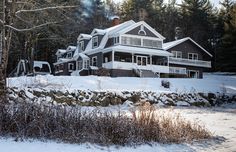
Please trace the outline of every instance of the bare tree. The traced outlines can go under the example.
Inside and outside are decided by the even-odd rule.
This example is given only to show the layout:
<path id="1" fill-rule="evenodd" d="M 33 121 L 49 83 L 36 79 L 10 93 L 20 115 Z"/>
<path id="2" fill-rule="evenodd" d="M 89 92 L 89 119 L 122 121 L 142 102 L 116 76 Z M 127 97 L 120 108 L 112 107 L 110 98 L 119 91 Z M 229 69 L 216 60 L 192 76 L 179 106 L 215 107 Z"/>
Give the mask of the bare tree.
<path id="1" fill-rule="evenodd" d="M 6 86 L 7 67 L 8 61 L 9 50 L 11 45 L 12 37 L 12 33 L 15 32 L 29 33 L 31 34 L 41 28 L 54 24 L 58 24 L 69 18 L 65 14 L 65 10 L 69 10 L 74 9 L 78 7 L 78 1 L 73 1 L 63 2 L 51 0 L 50 1 L 46 0 L 2 0 L 0 7 L 2 8 L 0 14 L 0 22 L 1 32 L 0 37 L 1 42 L 0 55 L 0 96 L 5 96 Z M 30 46 L 25 46 L 28 47 Z"/>

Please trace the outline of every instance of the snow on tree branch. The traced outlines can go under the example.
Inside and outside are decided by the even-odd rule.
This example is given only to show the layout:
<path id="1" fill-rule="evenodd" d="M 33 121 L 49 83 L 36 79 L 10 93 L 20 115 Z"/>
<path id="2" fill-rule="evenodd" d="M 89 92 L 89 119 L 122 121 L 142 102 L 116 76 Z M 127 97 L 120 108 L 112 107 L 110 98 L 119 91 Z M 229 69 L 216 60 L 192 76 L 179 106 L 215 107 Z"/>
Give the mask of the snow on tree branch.
<path id="1" fill-rule="evenodd" d="M 34 12 L 47 10 L 56 9 L 60 9 L 71 8 L 75 8 L 79 6 L 55 6 L 53 7 L 48 7 L 35 9 L 29 10 L 20 10 L 16 11 L 16 15 L 17 14 L 25 12 Z"/>
<path id="2" fill-rule="evenodd" d="M 31 27 L 32 28 L 19 29 L 10 25 L 5 25 L 5 27 L 8 27 L 16 31 L 21 32 L 29 31 L 34 30 L 38 28 L 40 28 L 44 26 L 52 24 L 56 24 L 60 22 L 48 22 L 46 23 L 35 26 Z"/>

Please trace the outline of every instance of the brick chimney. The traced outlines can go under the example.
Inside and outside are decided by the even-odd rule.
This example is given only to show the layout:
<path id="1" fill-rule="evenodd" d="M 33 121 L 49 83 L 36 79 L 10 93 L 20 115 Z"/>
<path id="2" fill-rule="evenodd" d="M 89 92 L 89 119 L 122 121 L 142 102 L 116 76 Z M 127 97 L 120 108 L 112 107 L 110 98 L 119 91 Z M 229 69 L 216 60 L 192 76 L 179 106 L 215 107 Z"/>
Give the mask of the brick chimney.
<path id="1" fill-rule="evenodd" d="M 119 24 L 120 24 L 120 20 L 119 16 L 113 16 L 111 19 L 112 24 L 111 22 L 112 25 L 110 26 L 115 26 Z"/>

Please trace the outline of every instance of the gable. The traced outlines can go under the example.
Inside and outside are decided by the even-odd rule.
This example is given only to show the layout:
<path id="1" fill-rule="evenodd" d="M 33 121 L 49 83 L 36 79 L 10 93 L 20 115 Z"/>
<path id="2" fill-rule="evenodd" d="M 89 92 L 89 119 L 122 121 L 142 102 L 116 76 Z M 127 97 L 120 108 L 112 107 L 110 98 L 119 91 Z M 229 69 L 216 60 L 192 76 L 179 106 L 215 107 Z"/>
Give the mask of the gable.
<path id="1" fill-rule="evenodd" d="M 142 25 L 139 26 L 125 33 L 126 34 L 135 35 L 144 36 L 153 37 L 157 38 L 157 36 L 152 32 L 144 26 Z"/>
<path id="2" fill-rule="evenodd" d="M 154 29 L 145 22 L 144 21 L 140 21 L 140 22 L 134 24 L 124 29 L 119 32 L 120 36 L 121 34 L 125 34 L 129 35 L 127 34 L 142 36 L 142 35 L 148 37 L 158 38 L 162 40 L 163 40 L 166 38 L 164 37 Z"/>

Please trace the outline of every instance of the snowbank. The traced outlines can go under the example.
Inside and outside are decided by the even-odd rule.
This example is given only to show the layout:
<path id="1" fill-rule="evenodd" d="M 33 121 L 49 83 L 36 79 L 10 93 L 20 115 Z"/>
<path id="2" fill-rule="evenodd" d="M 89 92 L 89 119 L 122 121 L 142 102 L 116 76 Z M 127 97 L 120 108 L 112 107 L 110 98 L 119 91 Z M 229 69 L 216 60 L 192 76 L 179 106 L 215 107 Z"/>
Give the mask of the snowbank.
<path id="1" fill-rule="evenodd" d="M 27 77 L 8 78 L 8 87 L 16 87 L 20 89 L 25 87 L 38 88 L 42 88 L 46 90 L 58 90 L 62 91 L 79 90 L 105 91 L 141 91 L 164 92 L 172 92 L 181 93 L 186 92 L 186 93 L 190 92 L 215 93 L 223 93 L 236 94 L 236 75 L 209 74 L 205 74 L 203 79 L 174 78 L 147 78 L 125 77 L 120 77 L 114 78 L 108 77 L 86 76 L 53 76 L 49 75 L 45 76 Z M 161 86 L 161 80 L 166 80 L 170 82 L 170 87 L 171 88 L 167 89 Z"/>

